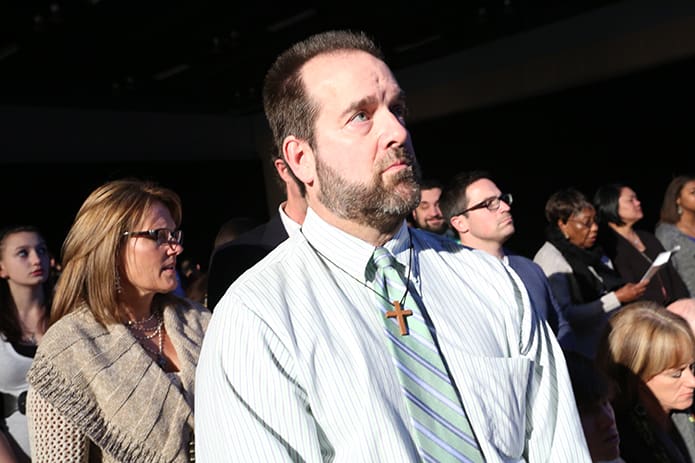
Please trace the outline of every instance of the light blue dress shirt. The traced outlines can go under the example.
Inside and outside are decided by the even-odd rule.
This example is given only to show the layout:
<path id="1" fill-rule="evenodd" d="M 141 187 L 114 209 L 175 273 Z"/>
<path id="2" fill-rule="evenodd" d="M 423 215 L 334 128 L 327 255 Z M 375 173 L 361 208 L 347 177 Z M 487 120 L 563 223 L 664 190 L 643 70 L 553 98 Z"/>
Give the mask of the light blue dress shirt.
<path id="1" fill-rule="evenodd" d="M 198 462 L 244 461 L 253 462 L 420 462 L 403 394 L 384 336 L 374 295 L 364 273 L 375 247 L 328 224 L 309 209 L 300 234 L 291 237 L 233 283 L 217 306 L 205 336 L 197 370 L 195 399 L 196 451 Z M 385 244 L 401 264 L 409 267 L 411 239 L 413 251 L 410 279 L 436 329 L 438 341 L 488 462 L 590 462 L 562 352 L 551 330 L 530 308 L 528 296 L 515 272 L 491 255 L 462 247 L 445 237 L 406 227 L 405 221 L 393 239 Z"/>

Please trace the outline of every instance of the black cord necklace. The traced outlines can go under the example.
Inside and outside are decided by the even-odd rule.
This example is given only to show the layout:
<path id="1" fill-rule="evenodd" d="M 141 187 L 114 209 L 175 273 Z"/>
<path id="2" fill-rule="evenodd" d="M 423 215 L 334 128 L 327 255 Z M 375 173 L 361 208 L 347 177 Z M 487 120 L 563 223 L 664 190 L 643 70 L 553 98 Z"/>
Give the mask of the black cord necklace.
<path id="1" fill-rule="evenodd" d="M 405 291 L 400 301 L 396 300 L 391 300 L 361 280 L 355 277 L 318 250 L 303 233 L 300 229 L 310 247 L 324 262 L 328 262 L 354 280 L 361 284 L 384 300 L 395 309 L 387 311 L 384 314 L 386 318 L 395 318 L 399 325 L 401 335 L 404 336 L 410 334 L 406 317 L 414 315 L 412 310 L 402 308 L 408 294 L 410 285 L 410 277 L 412 269 L 412 259 L 413 251 L 412 236 L 408 230 L 409 240 L 409 261 L 407 278 L 405 281 Z"/>
<path id="2" fill-rule="evenodd" d="M 411 271 L 412 271 L 412 262 L 413 250 L 412 237 L 408 231 L 409 241 L 409 259 L 408 272 L 405 284 L 406 289 L 400 301 L 392 301 L 388 298 L 361 280 L 355 277 L 333 261 L 317 249 L 300 229 L 311 249 L 323 260 L 340 270 L 348 276 L 362 285 L 380 297 L 391 305 L 395 307 L 397 304 L 402 307 L 406 299 L 409 292 Z"/>

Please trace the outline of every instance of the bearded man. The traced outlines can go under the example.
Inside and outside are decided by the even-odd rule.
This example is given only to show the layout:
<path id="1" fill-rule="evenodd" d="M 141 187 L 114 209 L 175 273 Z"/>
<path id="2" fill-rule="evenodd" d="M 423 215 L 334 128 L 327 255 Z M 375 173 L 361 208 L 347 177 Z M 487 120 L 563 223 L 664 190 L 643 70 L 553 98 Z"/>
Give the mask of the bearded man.
<path id="1" fill-rule="evenodd" d="M 329 30 L 298 43 L 279 56 L 264 79 L 264 107 L 277 147 L 295 177 L 305 186 L 308 209 L 300 233 L 289 238 L 236 280 L 218 303 L 205 337 L 196 376 L 196 455 L 199 461 L 298 462 L 391 462 L 452 461 L 493 462 L 590 461 L 562 353 L 552 333 L 532 309 L 521 279 L 490 255 L 463 247 L 447 237 L 408 227 L 405 220 L 420 199 L 420 171 L 406 124 L 405 95 L 374 43 L 362 33 Z"/>

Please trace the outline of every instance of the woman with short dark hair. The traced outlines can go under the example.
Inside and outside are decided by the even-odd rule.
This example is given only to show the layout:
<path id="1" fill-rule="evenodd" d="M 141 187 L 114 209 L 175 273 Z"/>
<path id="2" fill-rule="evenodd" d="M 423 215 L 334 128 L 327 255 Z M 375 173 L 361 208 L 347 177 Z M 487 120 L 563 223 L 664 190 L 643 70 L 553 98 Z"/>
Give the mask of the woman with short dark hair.
<path id="1" fill-rule="evenodd" d="M 572 188 L 567 188 L 555 192 L 547 199 L 545 210 L 548 226 L 546 230 L 546 241 L 534 256 L 534 261 L 540 265 L 548 278 L 555 297 L 575 334 L 577 349 L 593 359 L 598 340 L 605 326 L 609 313 L 617 309 L 623 304 L 636 300 L 643 295 L 647 283 L 635 283 L 627 282 L 621 278 L 596 242 L 598 234 L 595 209 L 582 192 Z"/>

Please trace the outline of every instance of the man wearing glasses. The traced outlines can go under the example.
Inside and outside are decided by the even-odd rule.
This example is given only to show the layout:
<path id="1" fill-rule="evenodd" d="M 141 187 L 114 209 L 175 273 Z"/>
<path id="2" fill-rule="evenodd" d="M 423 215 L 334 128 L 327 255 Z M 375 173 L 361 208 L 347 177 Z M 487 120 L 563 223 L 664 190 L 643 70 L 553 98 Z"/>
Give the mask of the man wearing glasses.
<path id="1" fill-rule="evenodd" d="M 442 212 L 455 232 L 459 242 L 468 247 L 482 250 L 500 259 L 518 274 L 525 285 L 532 303 L 537 310 L 548 322 L 563 348 L 574 348 L 574 336 L 568 323 L 553 296 L 546 277 L 541 268 L 530 259 L 510 252 L 504 248 L 504 243 L 514 234 L 515 230 L 511 209 L 513 198 L 508 192 L 503 194 L 486 171 L 459 172 L 443 193 L 441 203 Z"/>

